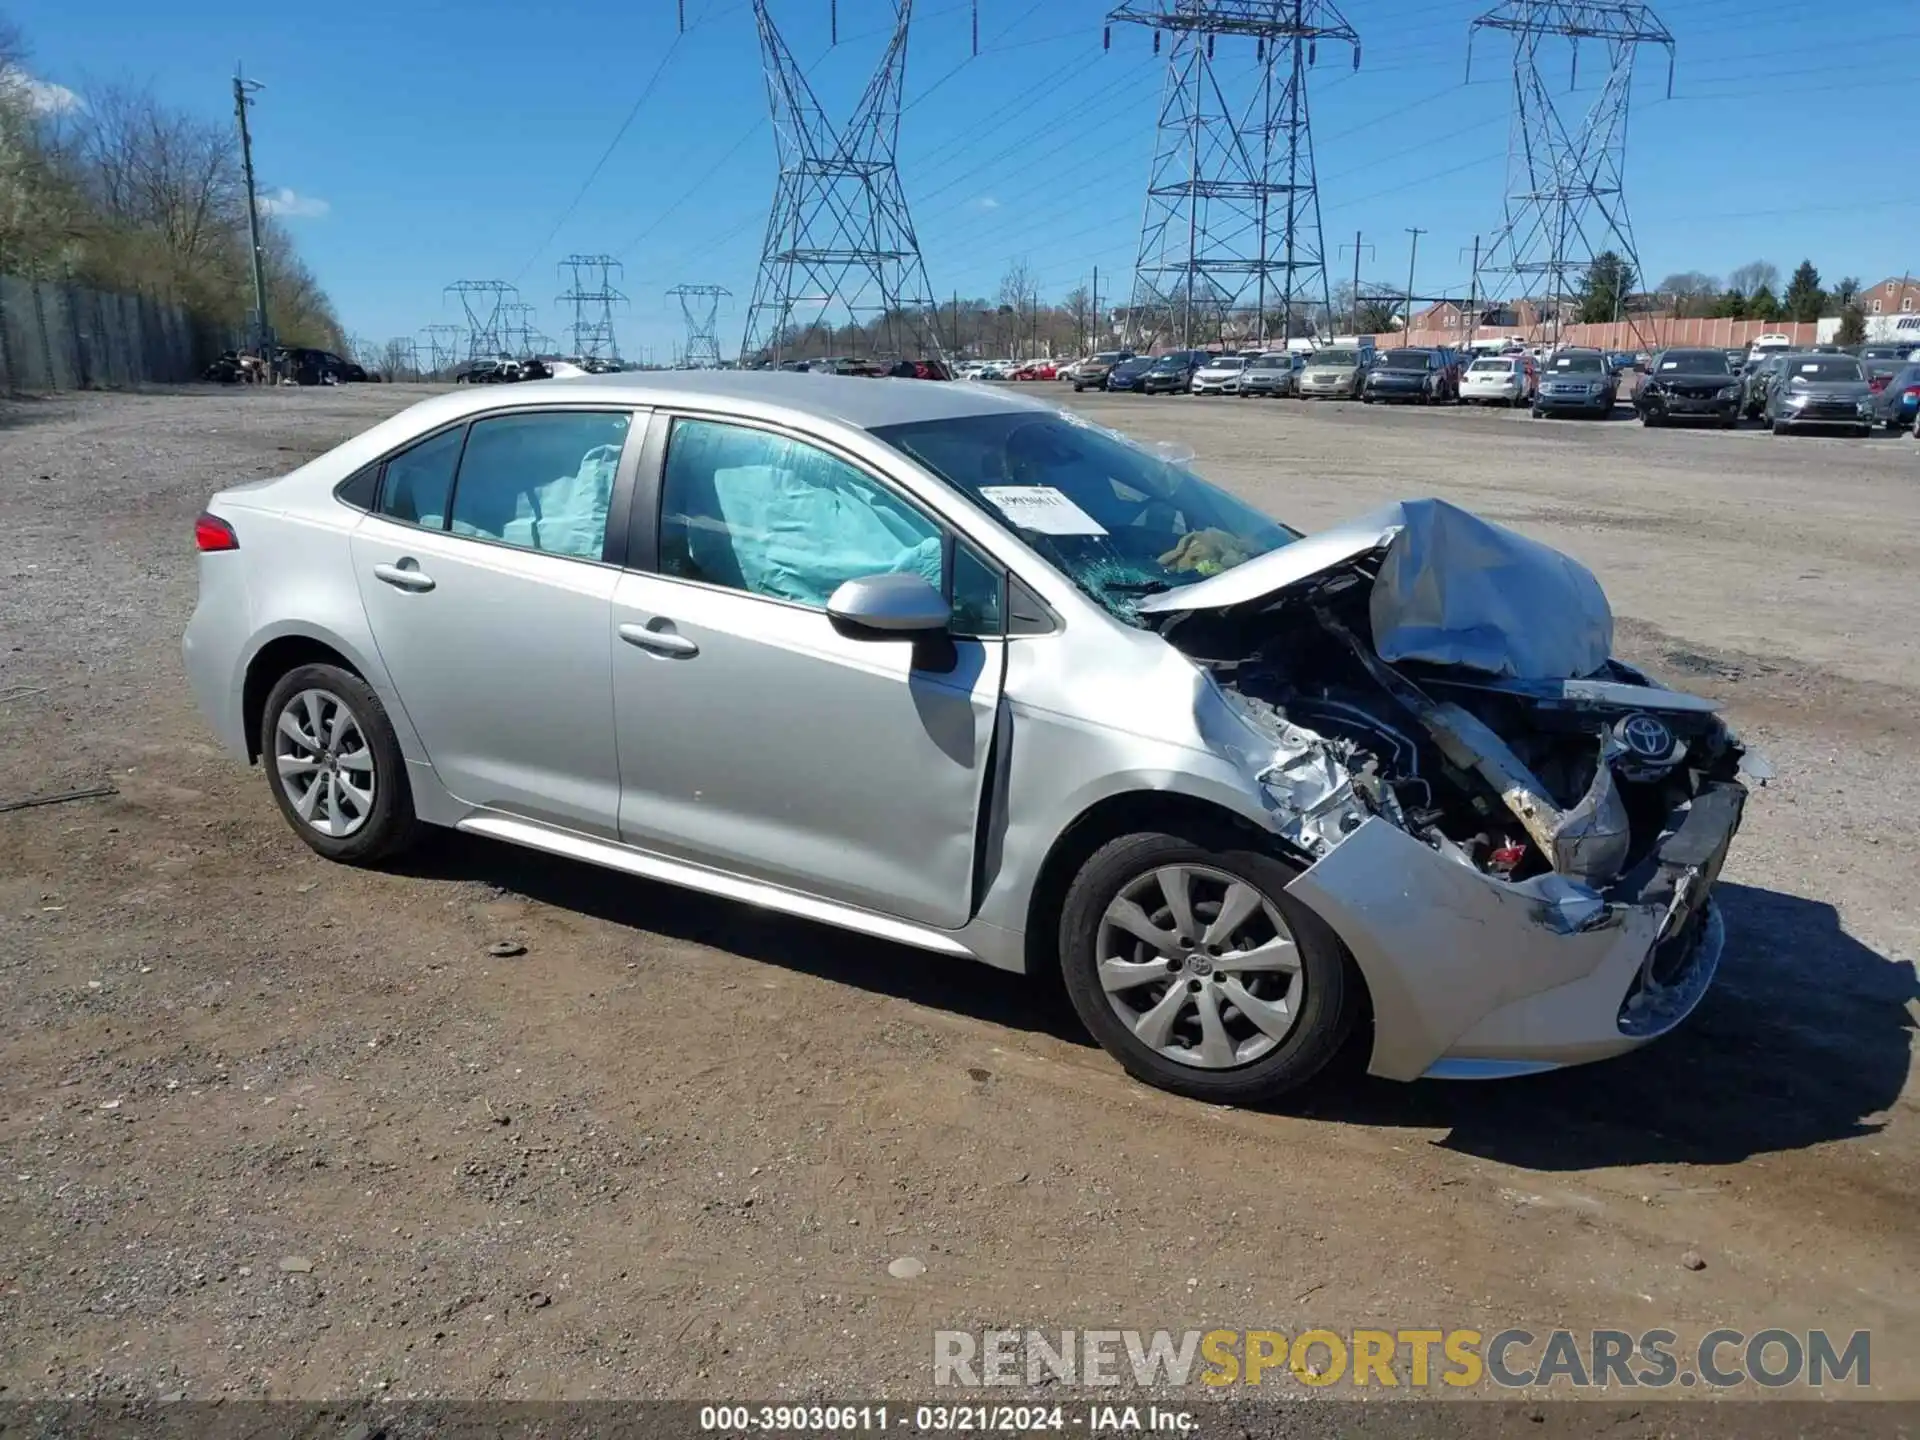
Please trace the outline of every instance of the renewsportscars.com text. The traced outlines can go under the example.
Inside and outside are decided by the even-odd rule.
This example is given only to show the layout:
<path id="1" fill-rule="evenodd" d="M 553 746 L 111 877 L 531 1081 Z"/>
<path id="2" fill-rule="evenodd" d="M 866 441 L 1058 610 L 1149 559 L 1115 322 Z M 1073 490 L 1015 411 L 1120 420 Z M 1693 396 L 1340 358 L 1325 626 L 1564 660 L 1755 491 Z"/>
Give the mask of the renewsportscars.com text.
<path id="1" fill-rule="evenodd" d="M 1453 1330 L 1409 1328 L 1297 1331 L 1212 1329 L 1180 1332 L 1113 1329 L 935 1331 L 933 1347 L 933 1382 L 940 1387 L 1027 1386 L 1046 1384 L 1226 1387 L 1286 1384 L 1414 1389 L 1630 1388 L 1867 1387 L 1871 1384 L 1871 1333 L 1718 1328 L 1687 1344 L 1672 1330 Z"/>

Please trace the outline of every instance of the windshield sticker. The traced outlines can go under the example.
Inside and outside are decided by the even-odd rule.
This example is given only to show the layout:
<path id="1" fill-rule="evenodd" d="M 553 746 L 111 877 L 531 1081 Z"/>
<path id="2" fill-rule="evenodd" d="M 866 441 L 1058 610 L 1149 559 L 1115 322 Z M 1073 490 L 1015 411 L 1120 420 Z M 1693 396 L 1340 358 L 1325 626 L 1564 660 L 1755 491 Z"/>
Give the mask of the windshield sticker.
<path id="1" fill-rule="evenodd" d="M 1679 369 L 1679 363 L 1675 361 L 1664 361 L 1660 367 L 1662 371 L 1671 371 Z"/>
<path id="2" fill-rule="evenodd" d="M 1057 488 L 1046 486 L 1016 486 L 981 486 L 980 495 L 999 510 L 1018 528 L 1041 534 L 1063 536 L 1106 536 L 1108 531 Z"/>
<path id="3" fill-rule="evenodd" d="M 1818 362 L 1801 364 L 1800 368 L 1801 374 L 1817 374 L 1821 367 Z"/>

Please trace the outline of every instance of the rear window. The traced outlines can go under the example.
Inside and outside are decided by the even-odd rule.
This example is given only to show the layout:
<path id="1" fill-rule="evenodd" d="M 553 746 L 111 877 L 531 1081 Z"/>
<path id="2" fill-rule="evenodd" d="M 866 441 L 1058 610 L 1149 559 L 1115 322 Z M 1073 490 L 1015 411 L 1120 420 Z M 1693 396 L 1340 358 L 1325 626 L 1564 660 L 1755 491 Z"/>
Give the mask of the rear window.
<path id="1" fill-rule="evenodd" d="M 1480 359 L 1473 362 L 1470 372 L 1479 373 L 1511 373 L 1517 368 L 1517 362 L 1512 359 Z"/>

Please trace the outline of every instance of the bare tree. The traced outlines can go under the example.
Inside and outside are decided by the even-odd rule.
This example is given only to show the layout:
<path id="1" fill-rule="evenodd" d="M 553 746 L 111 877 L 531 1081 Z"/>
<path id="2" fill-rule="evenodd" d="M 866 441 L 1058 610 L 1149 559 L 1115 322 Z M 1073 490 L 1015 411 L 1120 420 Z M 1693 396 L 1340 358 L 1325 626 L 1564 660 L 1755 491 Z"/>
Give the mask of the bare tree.
<path id="1" fill-rule="evenodd" d="M 1724 287 L 1717 277 L 1697 271 L 1675 272 L 1663 279 L 1655 289 L 1658 296 L 1670 298 L 1673 314 L 1681 318 L 1710 315 Z"/>
<path id="2" fill-rule="evenodd" d="M 1092 350 L 1098 348 L 1093 332 L 1093 309 L 1091 292 L 1084 286 L 1080 286 L 1069 292 L 1065 298 L 1061 307 L 1064 317 L 1070 325 L 1072 334 L 1072 345 L 1077 350 Z"/>
<path id="3" fill-rule="evenodd" d="M 1756 260 L 1737 267 L 1728 277 L 1728 288 L 1745 299 L 1750 299 L 1763 290 L 1777 293 L 1779 278 L 1779 268 L 1771 262 Z"/>

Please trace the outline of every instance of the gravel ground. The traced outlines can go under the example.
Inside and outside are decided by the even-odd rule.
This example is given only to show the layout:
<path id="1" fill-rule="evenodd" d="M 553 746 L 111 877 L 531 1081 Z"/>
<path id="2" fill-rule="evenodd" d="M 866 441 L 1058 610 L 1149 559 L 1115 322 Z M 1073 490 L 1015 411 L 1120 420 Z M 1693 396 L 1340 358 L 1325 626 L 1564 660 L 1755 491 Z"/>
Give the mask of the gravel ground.
<path id="1" fill-rule="evenodd" d="M 425 392 L 381 388 L 79 396 L 0 405 L 0 801 L 110 783 L 114 796 L 0 816 L 0 1396 L 469 1397 L 925 1395 L 935 1327 L 1456 1326 L 1872 1329 L 1874 1393 L 1919 1398 L 1916 1119 L 1909 1057 L 1916 1007 L 1913 818 L 1920 809 L 1920 448 L 1913 443 L 1684 432 L 1486 412 L 1088 396 L 1082 409 L 1144 436 L 1188 440 L 1204 471 L 1306 529 L 1402 495 L 1441 494 L 1576 554 L 1608 584 L 1627 657 L 1718 698 L 1781 773 L 1754 802 L 1725 879 L 1731 943 L 1721 982 L 1683 1032 L 1622 1061 L 1500 1086 L 1389 1085 L 1346 1074 L 1284 1112 L 1209 1109 L 1135 1086 L 1020 979 L 456 836 L 381 874 L 325 865 L 281 823 L 260 775 L 216 752 L 184 686 L 177 644 L 194 599 L 190 522 L 209 491 L 304 461 Z"/>

